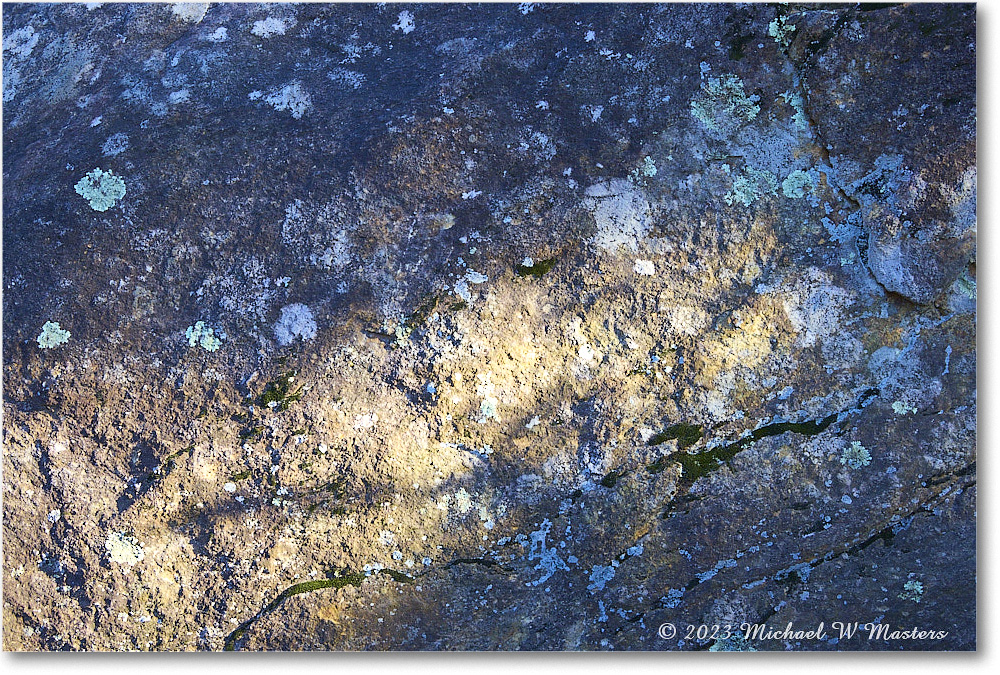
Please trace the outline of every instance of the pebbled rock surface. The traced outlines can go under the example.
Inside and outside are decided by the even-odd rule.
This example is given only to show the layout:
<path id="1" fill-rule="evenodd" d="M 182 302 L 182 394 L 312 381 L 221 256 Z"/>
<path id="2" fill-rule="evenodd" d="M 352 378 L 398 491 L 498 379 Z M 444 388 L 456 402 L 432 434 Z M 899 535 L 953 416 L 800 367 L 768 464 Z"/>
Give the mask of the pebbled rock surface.
<path id="1" fill-rule="evenodd" d="M 16 650 L 701 650 L 970 650 L 976 647 L 976 171 L 975 6 L 138 4 L 3 6 L 3 544 L 4 649 Z M 97 167 L 124 181 L 124 195 L 105 193 L 98 212 L 76 186 Z M 790 621 L 801 632 L 826 624 L 825 636 L 725 637 L 711 626 L 764 625 L 781 633 Z M 840 637 L 835 621 L 944 633 L 938 636 Z"/>

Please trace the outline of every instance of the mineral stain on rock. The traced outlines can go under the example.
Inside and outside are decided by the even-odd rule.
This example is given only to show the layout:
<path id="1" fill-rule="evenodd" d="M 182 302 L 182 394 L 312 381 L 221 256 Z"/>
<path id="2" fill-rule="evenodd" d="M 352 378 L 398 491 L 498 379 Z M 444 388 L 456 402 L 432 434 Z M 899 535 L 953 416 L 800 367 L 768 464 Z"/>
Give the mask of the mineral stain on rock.
<path id="1" fill-rule="evenodd" d="M 4 649 L 25 651 L 212 650 L 972 650 L 976 648 L 976 18 L 974 5 L 456 4 L 6 3 L 3 7 Z M 876 619 L 890 638 L 807 636 L 821 622 Z M 764 626 L 726 636 L 698 626 Z"/>

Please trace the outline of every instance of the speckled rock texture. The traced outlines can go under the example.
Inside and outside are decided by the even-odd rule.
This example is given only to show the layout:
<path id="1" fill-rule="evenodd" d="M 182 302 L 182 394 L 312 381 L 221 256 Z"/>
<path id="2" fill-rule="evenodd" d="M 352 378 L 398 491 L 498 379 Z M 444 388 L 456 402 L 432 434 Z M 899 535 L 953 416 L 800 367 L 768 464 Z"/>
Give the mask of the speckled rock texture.
<path id="1" fill-rule="evenodd" d="M 3 647 L 13 650 L 969 650 L 976 648 L 976 54 L 974 5 L 301 5 L 93 4 L 3 5 Z"/>

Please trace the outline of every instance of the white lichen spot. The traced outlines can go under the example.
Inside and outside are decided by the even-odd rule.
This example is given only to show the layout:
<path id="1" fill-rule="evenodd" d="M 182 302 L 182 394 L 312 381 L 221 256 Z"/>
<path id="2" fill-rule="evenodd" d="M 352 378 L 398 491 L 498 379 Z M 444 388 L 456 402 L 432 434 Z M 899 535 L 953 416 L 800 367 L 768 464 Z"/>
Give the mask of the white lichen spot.
<path id="1" fill-rule="evenodd" d="M 312 104 L 310 94 L 296 81 L 268 94 L 264 100 L 278 111 L 289 111 L 294 119 L 301 119 L 307 110 Z"/>
<path id="2" fill-rule="evenodd" d="M 72 334 L 66 330 L 62 330 L 58 322 L 47 321 L 43 326 L 42 331 L 37 338 L 37 342 L 40 348 L 48 349 L 67 343 Z"/>
<path id="3" fill-rule="evenodd" d="M 104 171 L 100 168 L 96 168 L 84 176 L 75 186 L 75 191 L 87 200 L 92 209 L 103 212 L 113 207 L 126 193 L 125 182 L 111 171 Z"/>
<path id="4" fill-rule="evenodd" d="M 61 517 L 61 511 L 58 509 L 54 509 L 47 514 L 47 521 L 51 523 L 57 522 Z"/>
<path id="5" fill-rule="evenodd" d="M 261 38 L 266 39 L 278 35 L 285 35 L 287 30 L 296 24 L 295 18 L 282 18 L 268 17 L 267 19 L 255 21 L 252 27 L 251 32 Z"/>
<path id="6" fill-rule="evenodd" d="M 225 42 L 228 38 L 228 32 L 226 27 L 218 27 L 213 33 L 208 35 L 203 38 L 206 40 L 214 43 L 218 43 Z"/>
<path id="7" fill-rule="evenodd" d="M 383 545 L 387 547 L 392 547 L 395 543 L 395 534 L 388 530 L 382 529 L 379 534 L 379 542 Z"/>
<path id="8" fill-rule="evenodd" d="M 477 421 L 481 424 L 484 424 L 492 420 L 499 422 L 500 418 L 498 414 L 497 407 L 498 402 L 496 398 L 492 397 L 485 397 L 481 403 L 480 410 L 480 419 Z"/>
<path id="9" fill-rule="evenodd" d="M 2 51 L 12 57 L 27 58 L 39 40 L 39 35 L 30 24 L 19 29 L 15 30 L 4 36 Z"/>
<path id="10" fill-rule="evenodd" d="M 455 294 L 468 304 L 471 304 L 472 296 L 467 282 L 464 278 L 456 282 L 453 289 Z"/>
<path id="11" fill-rule="evenodd" d="M 591 30 L 588 30 L 585 34 L 584 38 L 585 42 L 592 42 L 596 37 L 595 31 Z"/>
<path id="12" fill-rule="evenodd" d="M 538 416 L 534 416 L 525 426 L 526 429 L 530 431 L 532 430 L 540 424 L 540 420 Z"/>
<path id="13" fill-rule="evenodd" d="M 105 544 L 106 550 L 111 561 L 121 565 L 125 567 L 130 568 L 144 559 L 144 552 L 137 539 L 132 535 L 122 532 L 111 532 L 107 537 Z"/>
<path id="14" fill-rule="evenodd" d="M 356 415 L 353 426 L 355 431 L 368 431 L 374 429 L 378 421 L 378 415 L 375 413 L 368 413 L 363 415 Z"/>
<path id="15" fill-rule="evenodd" d="M 295 303 L 282 308 L 278 321 L 274 325 L 274 331 L 276 339 L 281 346 L 289 346 L 297 337 L 307 341 L 316 337 L 317 327 L 313 314 L 307 305 Z"/>
<path id="16" fill-rule="evenodd" d="M 404 35 L 412 32 L 415 28 L 415 23 L 413 14 L 411 12 L 404 10 L 399 13 L 397 22 L 392 26 L 395 30 L 402 31 Z"/>
<path id="17" fill-rule="evenodd" d="M 596 226 L 596 231 L 591 241 L 592 245 L 614 253 L 619 247 L 625 247 L 637 252 L 639 243 L 650 231 L 652 224 L 650 205 L 641 192 L 631 181 L 624 179 L 613 179 L 590 186 L 585 192 L 584 206 L 593 214 Z"/>
<path id="18" fill-rule="evenodd" d="M 644 276 L 655 276 L 655 266 L 652 260 L 637 260 L 634 265 L 633 269 L 636 274 Z"/>
<path id="19" fill-rule="evenodd" d="M 191 23 L 198 23 L 203 19 L 209 8 L 210 3 L 174 3 L 171 7 L 173 15 L 180 21 Z"/>
<path id="20" fill-rule="evenodd" d="M 200 346 L 204 349 L 211 352 L 217 351 L 221 345 L 221 340 L 219 336 L 216 336 L 214 330 L 206 325 L 204 321 L 198 321 L 195 325 L 187 327 L 185 334 L 190 347 Z"/>
<path id="21" fill-rule="evenodd" d="M 465 278 L 469 283 L 476 284 L 481 284 L 489 280 L 487 276 L 483 274 L 470 270 L 466 273 Z"/>
<path id="22" fill-rule="evenodd" d="M 559 555 L 555 546 L 546 547 L 546 538 L 552 527 L 552 521 L 544 519 L 539 529 L 530 533 L 530 547 L 528 557 L 529 561 L 536 560 L 540 561 L 533 568 L 542 572 L 542 576 L 536 580 L 527 583 L 532 586 L 536 586 L 548 580 L 559 570 L 570 571 L 569 567 Z M 519 535 L 519 539 L 524 535 Z"/>
<path id="23" fill-rule="evenodd" d="M 235 483 L 230 481 L 231 482 L 226 482 L 223 486 L 224 491 L 228 493 L 233 493 L 236 491 L 237 487 Z"/>
<path id="24" fill-rule="evenodd" d="M 470 494 L 464 488 L 460 488 L 454 495 L 454 500 L 455 506 L 461 514 L 466 514 L 473 508 L 474 504 Z"/>
<path id="25" fill-rule="evenodd" d="M 190 101 L 190 92 L 187 88 L 172 92 L 168 96 L 168 101 L 171 105 L 175 105 Z"/>
<path id="26" fill-rule="evenodd" d="M 109 137 L 102 146 L 102 154 L 106 156 L 115 156 L 127 150 L 129 146 L 129 138 L 127 134 L 123 133 L 116 133 Z"/>

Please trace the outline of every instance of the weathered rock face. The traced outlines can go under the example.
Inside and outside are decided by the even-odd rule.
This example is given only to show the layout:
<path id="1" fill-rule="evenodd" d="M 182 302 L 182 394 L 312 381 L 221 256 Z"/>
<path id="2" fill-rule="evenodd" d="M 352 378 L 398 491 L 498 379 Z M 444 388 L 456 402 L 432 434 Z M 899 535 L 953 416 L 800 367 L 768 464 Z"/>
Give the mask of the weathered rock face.
<path id="1" fill-rule="evenodd" d="M 9 649 L 555 649 L 975 649 L 976 312 L 975 14 L 973 5 L 836 8 L 718 5 L 5 5 L 4 10 L 4 648 Z M 840 634 L 836 621 L 863 625 L 853 637 Z"/>

